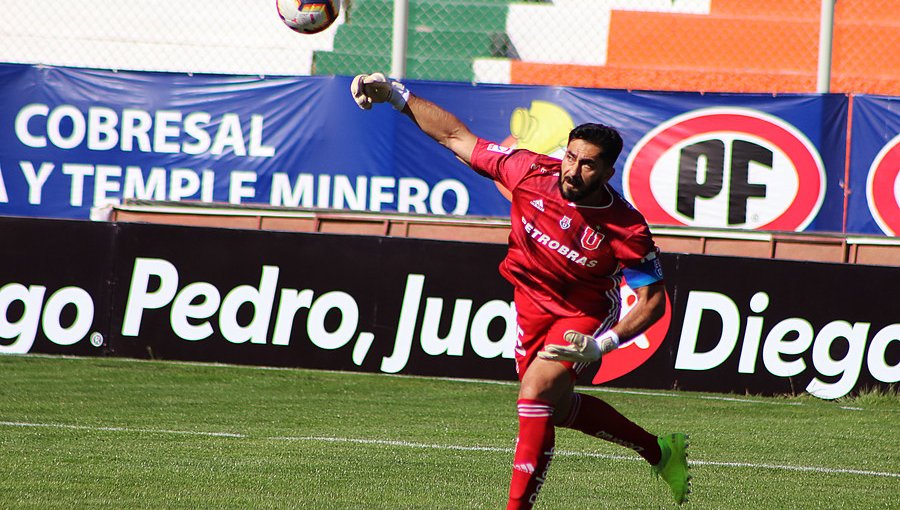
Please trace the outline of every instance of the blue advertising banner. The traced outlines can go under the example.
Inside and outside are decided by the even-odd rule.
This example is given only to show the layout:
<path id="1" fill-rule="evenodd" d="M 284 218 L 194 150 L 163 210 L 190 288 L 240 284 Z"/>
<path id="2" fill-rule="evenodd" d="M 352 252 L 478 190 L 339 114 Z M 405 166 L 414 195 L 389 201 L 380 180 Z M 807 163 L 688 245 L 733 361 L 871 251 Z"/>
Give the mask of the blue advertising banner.
<path id="1" fill-rule="evenodd" d="M 464 87 L 457 84 L 410 84 L 418 94 L 442 104 L 466 122 L 477 135 L 511 146 L 561 156 L 570 128 L 585 122 L 601 122 L 618 128 L 625 143 L 611 184 L 643 212 L 651 224 L 796 231 L 842 231 L 843 194 L 842 182 L 846 155 L 847 97 L 840 95 L 752 95 L 642 92 L 588 89 L 517 87 Z M 439 160 L 428 139 L 409 123 L 399 124 L 398 167 L 403 172 L 416 172 L 425 160 L 451 168 L 453 156 L 445 153 Z"/>
<path id="2" fill-rule="evenodd" d="M 349 97 L 349 77 L 260 77 L 124 72 L 0 64 L 0 123 L 5 134 L 0 140 L 0 215 L 88 218 L 91 209 L 129 198 L 444 214 L 506 216 L 510 207 L 502 189 L 470 170 L 386 105 L 364 113 Z M 571 127 L 584 122 L 602 122 L 619 128 L 626 143 L 612 183 L 655 224 L 798 231 L 842 231 L 844 211 L 843 182 L 846 159 L 847 96 L 840 95 L 756 95 L 677 93 L 424 82 L 408 82 L 412 91 L 445 107 L 466 122 L 475 134 L 506 145 L 559 156 Z"/>
<path id="3" fill-rule="evenodd" d="M 848 199 L 847 226 L 849 232 L 888 234 L 892 236 L 900 236 L 900 98 L 881 96 L 862 96 L 854 96 L 849 180 L 851 191 Z"/>
<path id="4" fill-rule="evenodd" d="M 151 73 L 117 73 L 93 70 L 16 66 L 3 66 L 1 117 L 5 134 L 0 151 L 0 159 L 7 196 L 0 211 L 5 214 L 86 219 L 91 208 L 124 198 L 216 201 L 233 203 L 310 201 L 311 192 L 298 185 L 312 169 L 330 178 L 336 188 L 362 172 L 364 159 L 351 166 L 345 140 L 357 138 L 361 126 L 337 120 L 347 116 L 353 104 L 337 100 L 332 78 L 311 79 L 204 76 Z"/>

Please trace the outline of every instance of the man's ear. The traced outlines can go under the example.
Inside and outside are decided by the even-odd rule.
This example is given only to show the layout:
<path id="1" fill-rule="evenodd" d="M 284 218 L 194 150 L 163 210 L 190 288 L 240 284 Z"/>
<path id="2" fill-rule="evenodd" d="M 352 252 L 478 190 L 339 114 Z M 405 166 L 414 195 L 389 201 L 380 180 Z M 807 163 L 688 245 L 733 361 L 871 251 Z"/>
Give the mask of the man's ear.
<path id="1" fill-rule="evenodd" d="M 615 168 L 613 165 L 609 165 L 605 168 L 604 173 L 603 172 L 604 177 L 607 181 L 610 180 L 615 173 Z"/>

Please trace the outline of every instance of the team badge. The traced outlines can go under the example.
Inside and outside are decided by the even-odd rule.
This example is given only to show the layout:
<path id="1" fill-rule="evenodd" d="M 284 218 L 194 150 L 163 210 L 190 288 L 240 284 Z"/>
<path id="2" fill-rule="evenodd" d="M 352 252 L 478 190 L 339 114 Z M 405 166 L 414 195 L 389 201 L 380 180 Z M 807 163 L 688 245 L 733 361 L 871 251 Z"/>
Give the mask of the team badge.
<path id="1" fill-rule="evenodd" d="M 605 236 L 595 228 L 585 227 L 581 240 L 582 247 L 587 250 L 593 251 L 599 247 Z"/>
<path id="2" fill-rule="evenodd" d="M 559 222 L 560 227 L 565 230 L 569 229 L 571 225 L 571 220 L 572 219 L 567 216 L 563 216 L 563 217 Z"/>

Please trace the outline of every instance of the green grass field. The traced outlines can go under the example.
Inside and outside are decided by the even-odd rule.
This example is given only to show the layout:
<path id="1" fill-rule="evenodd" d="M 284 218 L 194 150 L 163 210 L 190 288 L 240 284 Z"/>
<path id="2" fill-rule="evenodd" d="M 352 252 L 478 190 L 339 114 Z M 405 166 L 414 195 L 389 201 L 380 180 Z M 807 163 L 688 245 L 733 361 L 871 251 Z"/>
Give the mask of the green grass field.
<path id="1" fill-rule="evenodd" d="M 150 508 L 430 509 L 504 508 L 516 428 L 515 385 L 379 375 L 106 359 L 0 356 L 0 509 Z M 695 489 L 687 509 L 852 509 L 898 508 L 900 501 L 900 449 L 896 439 L 900 409 L 897 394 L 871 395 L 831 403 L 810 398 L 767 398 L 712 394 L 588 388 L 649 429 L 658 433 L 683 430 L 690 434 Z M 667 486 L 651 477 L 649 469 L 632 451 L 562 428 L 557 433 L 557 455 L 538 505 L 540 509 L 671 508 Z"/>

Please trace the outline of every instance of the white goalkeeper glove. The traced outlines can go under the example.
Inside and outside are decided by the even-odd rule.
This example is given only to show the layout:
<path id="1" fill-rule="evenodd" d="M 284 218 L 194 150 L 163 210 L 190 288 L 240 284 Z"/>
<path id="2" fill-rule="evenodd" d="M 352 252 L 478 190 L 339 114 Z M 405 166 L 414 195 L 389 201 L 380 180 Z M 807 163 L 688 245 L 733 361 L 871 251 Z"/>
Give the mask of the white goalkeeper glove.
<path id="1" fill-rule="evenodd" d="M 573 330 L 568 330 L 564 335 L 564 339 L 571 345 L 561 345 L 551 344 L 537 354 L 540 358 L 553 361 L 590 362 L 600 360 L 603 356 L 619 347 L 619 337 L 614 331 L 608 330 L 596 338 Z"/>
<path id="2" fill-rule="evenodd" d="M 360 108 L 367 110 L 371 108 L 374 103 L 390 103 L 397 111 L 402 111 L 406 104 L 410 93 L 403 84 L 395 80 L 389 79 L 382 73 L 356 75 L 351 83 L 351 92 L 354 99 Z"/>

